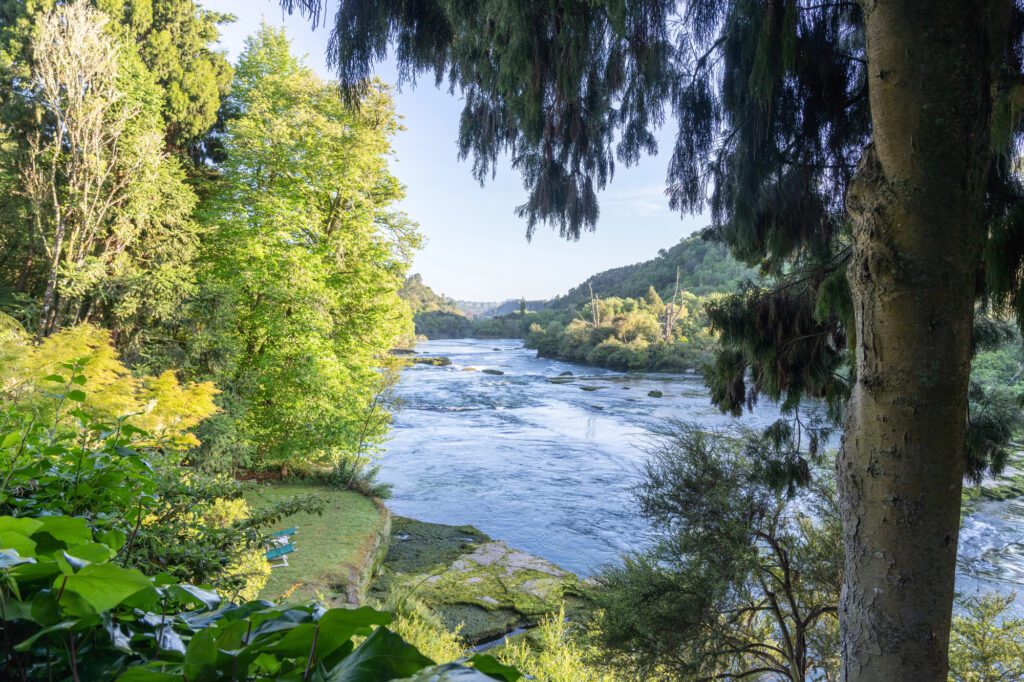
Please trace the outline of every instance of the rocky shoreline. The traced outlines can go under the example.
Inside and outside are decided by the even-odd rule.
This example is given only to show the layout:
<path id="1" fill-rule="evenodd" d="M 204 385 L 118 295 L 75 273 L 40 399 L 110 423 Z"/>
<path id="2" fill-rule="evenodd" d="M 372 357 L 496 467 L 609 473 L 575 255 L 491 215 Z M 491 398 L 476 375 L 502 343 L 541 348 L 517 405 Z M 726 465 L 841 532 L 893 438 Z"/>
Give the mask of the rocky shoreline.
<path id="1" fill-rule="evenodd" d="M 588 610 L 582 581 L 576 575 L 540 558 L 515 549 L 488 536 L 472 526 L 452 526 L 422 522 L 402 517 L 393 517 L 389 545 L 377 575 L 370 586 L 368 596 L 381 602 L 413 598 L 432 609 L 449 629 L 459 628 L 459 635 L 470 644 L 478 644 L 533 625 L 544 615 L 558 610 L 563 603 L 570 618 Z"/>

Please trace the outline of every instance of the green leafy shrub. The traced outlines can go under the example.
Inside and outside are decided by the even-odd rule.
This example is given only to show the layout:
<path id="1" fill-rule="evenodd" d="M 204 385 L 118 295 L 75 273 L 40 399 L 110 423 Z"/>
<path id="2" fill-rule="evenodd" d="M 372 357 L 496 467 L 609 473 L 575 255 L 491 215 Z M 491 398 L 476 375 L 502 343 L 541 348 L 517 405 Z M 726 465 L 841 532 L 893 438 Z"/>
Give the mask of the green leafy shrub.
<path id="1" fill-rule="evenodd" d="M 642 513 L 652 524 L 657 541 L 649 550 L 627 557 L 622 564 L 602 571 L 595 597 L 604 614 L 600 640 L 623 670 L 638 671 L 646 680 L 666 673 L 670 679 L 722 679 L 755 678 L 795 680 L 825 679 L 839 671 L 837 606 L 842 575 L 841 531 L 835 490 L 823 482 L 788 492 L 775 478 L 778 450 L 766 435 L 709 433 L 692 424 L 675 424 L 668 428 L 652 447 L 637 491 Z"/>
<path id="2" fill-rule="evenodd" d="M 239 505 L 240 485 L 228 477 L 205 474 L 184 465 L 189 454 L 179 448 L 191 434 L 167 427 L 159 438 L 133 424 L 130 418 L 109 419 L 92 408 L 91 382 L 83 372 L 92 366 L 87 357 L 57 365 L 62 374 L 51 374 L 30 391 L 19 390 L 0 405 L 0 513 L 23 518 L 59 515 L 84 518 L 94 531 L 125 538 L 119 546 L 119 562 L 151 574 L 163 572 L 183 581 L 214 584 L 227 595 L 254 595 L 266 580 L 265 558 L 261 560 L 265 536 L 263 529 L 293 511 L 319 509 L 313 498 L 288 500 L 252 515 Z M 169 424 L 188 424 L 188 419 L 176 420 L 174 403 L 164 406 L 156 398 L 150 409 Z"/>
<path id="3" fill-rule="evenodd" d="M 326 609 L 316 604 L 275 605 L 262 600 L 238 604 L 223 601 L 215 591 L 176 582 L 164 573 L 149 578 L 140 571 L 112 562 L 125 538 L 119 534 L 94 534 L 85 519 L 60 515 L 36 519 L 0 516 L 0 617 L 4 646 L 0 651 L 0 675 L 6 680 L 115 679 L 119 682 L 160 682 L 210 680 L 391 680 L 439 673 L 433 661 L 386 627 L 393 621 L 388 613 L 365 607 L 357 609 Z M 459 680 L 495 679 L 515 682 L 521 675 L 488 656 L 475 656 L 444 667 L 460 674 Z"/>
<path id="4" fill-rule="evenodd" d="M 708 328 L 703 311 L 705 300 L 685 292 L 679 293 L 670 311 L 655 291 L 651 291 L 646 297 L 633 299 L 615 298 L 597 299 L 583 306 L 574 319 L 568 311 L 545 310 L 533 316 L 525 338 L 525 346 L 538 350 L 538 355 L 626 371 L 636 370 L 681 372 L 698 368 L 708 361 L 716 341 Z"/>

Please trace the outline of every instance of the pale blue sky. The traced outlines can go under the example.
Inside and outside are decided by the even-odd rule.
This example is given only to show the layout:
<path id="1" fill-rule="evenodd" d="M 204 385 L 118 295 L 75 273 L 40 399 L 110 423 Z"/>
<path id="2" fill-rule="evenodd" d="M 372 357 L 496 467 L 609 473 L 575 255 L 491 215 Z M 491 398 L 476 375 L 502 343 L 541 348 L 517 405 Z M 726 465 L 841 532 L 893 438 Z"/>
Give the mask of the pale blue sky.
<path id="1" fill-rule="evenodd" d="M 413 271 L 422 273 L 427 285 L 454 298 L 473 300 L 502 300 L 510 298 L 547 298 L 564 292 L 595 272 L 651 258 L 706 223 L 702 217 L 681 216 L 669 210 L 663 191 L 665 171 L 674 133 L 672 124 L 659 132 L 660 156 L 645 159 L 635 168 L 617 167 L 614 181 L 601 196 L 601 216 L 596 232 L 584 234 L 578 242 L 566 242 L 547 226 L 540 225 L 531 243 L 525 240 L 525 223 L 513 211 L 526 197 L 518 173 L 506 165 L 482 188 L 472 177 L 469 163 L 457 161 L 457 121 L 462 106 L 458 98 L 434 87 L 430 77 L 416 87 L 406 86 L 394 96 L 406 130 L 396 136 L 394 172 L 407 189 L 407 197 L 401 206 L 419 225 L 428 242 L 415 259 Z M 237 22 L 224 28 L 221 43 L 232 59 L 238 55 L 246 36 L 257 30 L 261 21 L 285 26 L 297 53 L 308 55 L 308 63 L 324 77 L 330 77 L 324 58 L 329 31 L 322 26 L 314 31 L 301 16 L 283 17 L 276 0 L 201 0 L 206 8 L 236 14 Z M 394 68 L 386 64 L 378 66 L 378 75 L 387 82 L 395 82 Z"/>

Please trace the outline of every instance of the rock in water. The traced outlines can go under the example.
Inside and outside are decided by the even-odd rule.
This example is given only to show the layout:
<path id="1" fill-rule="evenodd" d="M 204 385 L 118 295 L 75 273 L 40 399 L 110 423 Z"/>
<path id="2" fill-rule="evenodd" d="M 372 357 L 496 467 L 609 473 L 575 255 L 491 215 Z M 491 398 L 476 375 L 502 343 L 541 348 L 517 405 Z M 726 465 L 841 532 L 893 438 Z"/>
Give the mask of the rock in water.
<path id="1" fill-rule="evenodd" d="M 482 369 L 482 373 L 490 375 L 496 375 L 500 376 L 505 374 L 503 371 L 494 369 Z"/>
<path id="2" fill-rule="evenodd" d="M 662 398 L 664 394 L 660 391 L 656 390 L 653 390 L 648 392 L 648 397 L 657 398 Z"/>
<path id="3" fill-rule="evenodd" d="M 452 364 L 452 361 L 447 357 L 442 356 L 432 357 L 425 356 L 423 357 L 415 357 L 411 359 L 414 364 L 421 364 L 433 366 L 448 366 Z"/>

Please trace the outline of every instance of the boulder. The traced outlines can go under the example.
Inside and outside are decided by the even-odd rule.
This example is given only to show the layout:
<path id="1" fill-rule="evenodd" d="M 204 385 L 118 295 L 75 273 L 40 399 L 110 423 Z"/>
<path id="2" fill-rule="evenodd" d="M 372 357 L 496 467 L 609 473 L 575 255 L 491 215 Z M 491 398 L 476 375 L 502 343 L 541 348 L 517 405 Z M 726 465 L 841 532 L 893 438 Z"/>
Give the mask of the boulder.
<path id="1" fill-rule="evenodd" d="M 452 362 L 448 357 L 440 356 L 423 356 L 411 358 L 412 363 L 434 366 L 448 366 L 452 364 Z"/>
<path id="2" fill-rule="evenodd" d="M 648 392 L 648 397 L 657 398 L 661 398 L 664 396 L 663 392 L 662 392 L 658 390 L 653 390 Z"/>
<path id="3" fill-rule="evenodd" d="M 503 371 L 494 369 L 487 368 L 480 371 L 485 374 L 499 376 L 505 374 Z"/>

